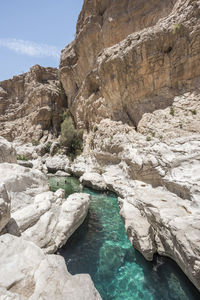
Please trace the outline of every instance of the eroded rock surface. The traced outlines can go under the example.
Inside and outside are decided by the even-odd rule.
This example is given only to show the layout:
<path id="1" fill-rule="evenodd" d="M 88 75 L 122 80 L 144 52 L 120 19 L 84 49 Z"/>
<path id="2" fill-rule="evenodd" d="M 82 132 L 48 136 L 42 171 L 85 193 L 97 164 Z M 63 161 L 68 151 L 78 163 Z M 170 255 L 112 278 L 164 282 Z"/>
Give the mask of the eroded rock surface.
<path id="1" fill-rule="evenodd" d="M 20 208 L 20 207 L 24 207 L 32 203 L 32 199 L 38 194 L 49 191 L 49 186 L 45 176 L 40 171 L 27 168 L 14 164 L 2 163 L 0 166 L 0 182 L 5 184 L 6 189 L 8 194 L 11 199 L 11 212 L 14 212 Z"/>
<path id="2" fill-rule="evenodd" d="M 96 177 L 98 178 L 98 186 L 102 186 L 118 194 L 121 212 L 129 238 L 133 246 L 143 254 L 147 260 L 152 260 L 154 253 L 168 256 L 175 260 L 199 290 L 200 274 L 199 264 L 200 258 L 199 244 L 200 228 L 199 218 L 200 214 L 200 185 L 199 181 L 200 167 L 200 138 L 198 126 L 193 126 L 199 122 L 199 112 L 197 107 L 197 114 L 188 113 L 184 120 L 185 124 L 190 123 L 190 127 L 179 128 L 179 118 L 175 116 L 173 120 L 173 135 L 170 134 L 171 126 L 169 122 L 162 139 L 156 136 L 165 120 L 164 115 L 172 117 L 169 113 L 170 109 L 161 110 L 152 114 L 145 115 L 140 127 L 147 136 L 137 132 L 131 127 L 120 122 L 115 122 L 108 119 L 101 121 L 95 133 L 91 133 L 88 139 L 84 154 L 75 161 L 71 169 L 82 175 L 81 180 L 84 185 L 96 187 Z M 147 130 L 147 119 L 153 120 L 155 128 L 155 136 L 150 135 L 151 127 Z M 156 118 L 157 114 L 163 115 L 163 118 Z M 184 132 L 181 138 L 180 129 Z M 99 176 L 94 176 L 94 172 Z"/>
<path id="3" fill-rule="evenodd" d="M 45 163 L 49 173 L 56 173 L 58 171 L 64 171 L 69 169 L 69 159 L 64 155 L 58 155 L 51 157 L 51 156 L 47 158 Z"/>
<path id="4" fill-rule="evenodd" d="M 199 17 L 200 5 L 199 1 L 193 0 L 161 1 L 92 1 L 86 0 L 78 22 L 76 39 L 61 54 L 60 75 L 63 86 L 68 97 L 70 109 L 78 126 L 92 129 L 94 124 L 107 117 L 137 126 L 144 113 L 153 111 L 159 108 L 163 109 L 172 104 L 174 96 L 183 94 L 184 92 L 196 90 L 199 85 L 200 68 L 198 63 L 200 42 L 199 35 Z"/>
<path id="5" fill-rule="evenodd" d="M 17 159 L 17 155 L 15 150 L 11 143 L 9 142 L 4 138 L 0 136 L 0 163 L 6 162 L 11 163 L 16 163 Z"/>
<path id="6" fill-rule="evenodd" d="M 15 164 L 9 164 L 5 163 L 0 165 L 0 183 L 4 184 L 9 198 L 11 202 L 11 220 L 6 227 L 6 231 L 13 234 L 21 235 L 27 240 L 32 241 L 40 247 L 43 248 L 46 253 L 53 253 L 65 244 L 67 240 L 85 219 L 89 206 L 89 194 L 74 194 L 65 199 L 65 194 L 63 190 L 59 190 L 54 193 L 50 191 L 46 178 L 40 171 L 23 167 Z M 2 218 L 2 228 L 6 225 L 8 216 L 10 211 L 6 212 Z M 4 197 L 3 208 L 5 210 L 5 205 L 9 206 L 9 203 L 5 202 L 6 198 Z"/>
<path id="7" fill-rule="evenodd" d="M 67 100 L 58 79 L 58 70 L 54 68 L 45 68 L 35 64 L 28 72 L 18 76 L 15 76 L 11 79 L 0 82 L 0 135 L 1 135 L 10 141 L 17 139 L 25 142 L 34 140 L 38 141 L 44 134 L 45 130 L 52 131 L 56 136 L 58 133 L 60 128 L 61 116 L 62 112 L 67 108 Z"/>
<path id="8" fill-rule="evenodd" d="M 87 186 L 91 187 L 96 190 L 106 190 L 106 184 L 102 178 L 102 176 L 100 174 L 96 173 L 84 173 L 82 177 L 81 175 L 80 181 L 82 184 Z"/>
<path id="9" fill-rule="evenodd" d="M 0 299 L 5 299 L 31 300 L 46 299 L 88 299 L 101 300 L 99 293 L 96 290 L 89 275 L 81 275 L 71 276 L 67 271 L 64 260 L 60 256 L 50 255 L 46 255 L 43 253 L 53 253 L 65 244 L 67 240 L 80 225 L 84 220 L 88 212 L 90 195 L 81 193 L 73 194 L 66 199 L 64 190 L 60 189 L 53 193 L 49 190 L 49 186 L 46 177 L 39 170 L 27 168 L 16 164 L 16 152 L 9 142 L 7 142 L 4 138 L 0 138 L 1 159 L 0 168 L 0 275 Z M 67 158 L 62 162 L 61 156 L 59 162 L 65 163 Z"/>
<path id="10" fill-rule="evenodd" d="M 61 256 L 55 255 L 45 255 L 42 250 L 33 243 L 24 240 L 24 239 L 7 234 L 0 237 L 0 291 L 1 299 L 34 300 L 42 299 L 47 300 L 51 299 L 58 300 L 63 300 L 67 299 L 74 300 L 80 299 L 81 300 L 100 300 L 101 298 L 99 294 L 95 288 L 89 275 L 86 274 L 73 276 L 68 273 L 64 260 Z"/>

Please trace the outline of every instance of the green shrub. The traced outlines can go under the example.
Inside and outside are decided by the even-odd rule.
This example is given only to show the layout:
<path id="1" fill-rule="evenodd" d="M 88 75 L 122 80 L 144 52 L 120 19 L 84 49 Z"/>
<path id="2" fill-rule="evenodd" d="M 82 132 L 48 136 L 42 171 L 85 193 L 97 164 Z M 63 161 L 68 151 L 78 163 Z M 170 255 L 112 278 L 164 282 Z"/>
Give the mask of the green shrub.
<path id="1" fill-rule="evenodd" d="M 44 150 L 45 148 L 45 153 L 49 153 L 50 151 L 50 150 L 52 143 L 51 142 L 47 142 L 45 145 Z"/>
<path id="2" fill-rule="evenodd" d="M 37 146 L 41 143 L 37 140 L 33 139 L 32 142 L 33 147 L 34 146 Z"/>
<path id="3" fill-rule="evenodd" d="M 146 139 L 146 141 L 151 141 L 151 137 L 147 136 Z"/>
<path id="4" fill-rule="evenodd" d="M 28 161 L 28 158 L 24 155 L 19 155 L 21 154 L 17 155 L 17 160 Z"/>
<path id="5" fill-rule="evenodd" d="M 155 137 L 155 132 L 153 132 L 151 133 L 152 137 Z"/>
<path id="6" fill-rule="evenodd" d="M 197 115 L 197 111 L 194 109 L 195 110 L 191 110 L 192 115 Z"/>
<path id="7" fill-rule="evenodd" d="M 61 125 L 61 134 L 60 141 L 61 145 L 67 148 L 67 153 L 73 157 L 80 154 L 82 152 L 83 144 L 83 131 L 75 128 L 73 121 L 69 113 L 67 113 L 63 122 Z"/>
<path id="8" fill-rule="evenodd" d="M 174 108 L 172 107 L 170 107 L 170 115 L 174 116 Z"/>
<path id="9" fill-rule="evenodd" d="M 63 121 L 67 118 L 71 118 L 71 115 L 69 109 L 67 109 L 62 115 L 62 119 Z"/>
<path id="10" fill-rule="evenodd" d="M 98 131 L 98 126 L 96 124 L 93 129 L 93 131 L 94 133 Z"/>
<path id="11" fill-rule="evenodd" d="M 180 26 L 177 22 L 175 25 L 174 23 L 173 34 L 174 34 L 179 31 L 180 27 Z"/>

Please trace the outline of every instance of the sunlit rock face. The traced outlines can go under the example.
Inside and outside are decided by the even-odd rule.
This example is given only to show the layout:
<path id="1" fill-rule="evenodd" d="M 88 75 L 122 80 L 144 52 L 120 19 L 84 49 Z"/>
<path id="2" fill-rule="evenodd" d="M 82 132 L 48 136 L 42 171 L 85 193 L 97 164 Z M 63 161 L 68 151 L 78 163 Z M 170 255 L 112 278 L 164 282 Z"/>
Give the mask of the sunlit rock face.
<path id="1" fill-rule="evenodd" d="M 25 240 L 21 237 L 16 237 L 5 233 L 0 239 L 1 246 L 0 249 L 0 291 L 1 299 L 31 300 L 42 299 L 46 300 L 49 299 L 60 300 L 69 299 L 73 300 L 78 299 L 82 300 L 86 299 L 97 300 L 101 300 L 101 297 L 95 288 L 89 275 L 85 274 L 77 275 L 73 276 L 68 272 L 63 258 L 58 255 L 45 255 L 41 249 L 33 243 Z"/>
<path id="2" fill-rule="evenodd" d="M 194 125 L 199 123 L 200 110 L 196 105 L 196 115 L 192 115 L 187 103 L 193 96 L 192 106 L 195 102 L 195 95 L 186 95 L 180 99 L 176 99 L 174 107 L 174 117 L 170 113 L 170 108 L 156 111 L 152 114 L 146 114 L 141 121 L 140 129 L 145 135 L 137 132 L 129 125 L 107 119 L 100 122 L 95 132 L 91 132 L 87 142 L 90 149 L 85 148 L 83 155 L 75 160 L 71 168 L 72 172 L 80 176 L 83 184 L 96 189 L 108 189 L 115 192 L 119 197 L 119 203 L 127 234 L 133 247 L 141 252 L 147 260 L 152 260 L 155 253 L 170 257 L 177 263 L 200 291 L 200 270 L 199 266 L 200 256 L 199 244 L 200 228 L 199 216 L 200 212 L 200 183 L 199 179 L 200 169 L 200 127 Z M 183 111 L 187 114 L 181 130 L 178 114 L 182 115 Z M 166 120 L 171 119 L 174 127 L 173 131 L 169 122 L 168 128 Z M 162 123 L 165 129 L 161 138 L 160 134 Z M 147 120 L 151 120 L 151 127 L 147 130 Z M 186 124 L 190 124 L 187 131 Z M 158 118 L 157 114 L 163 117 Z"/>
<path id="3" fill-rule="evenodd" d="M 199 33 L 199 22 L 200 4 L 196 1 L 183 0 L 173 1 L 113 1 L 85 1 L 77 25 L 77 32 L 75 40 L 62 51 L 60 66 L 60 77 L 69 102 L 70 109 L 78 126 L 86 128 L 92 128 L 95 122 L 99 122 L 104 118 L 108 117 L 114 120 L 120 120 L 136 126 L 144 113 L 153 111 L 160 108 L 165 108 L 172 104 L 174 96 L 179 95 L 185 92 L 197 89 L 200 75 L 199 58 L 199 48 L 200 44 Z"/>
<path id="4" fill-rule="evenodd" d="M 58 70 L 55 68 L 46 68 L 36 65 L 31 68 L 29 72 L 16 76 L 11 79 L 0 82 L 0 135 L 11 141 L 18 139 L 24 142 L 30 141 L 34 139 L 38 140 L 43 136 L 45 131 L 52 131 L 54 135 L 57 135 L 60 128 L 61 118 L 62 112 L 67 108 L 67 100 L 58 78 Z"/>

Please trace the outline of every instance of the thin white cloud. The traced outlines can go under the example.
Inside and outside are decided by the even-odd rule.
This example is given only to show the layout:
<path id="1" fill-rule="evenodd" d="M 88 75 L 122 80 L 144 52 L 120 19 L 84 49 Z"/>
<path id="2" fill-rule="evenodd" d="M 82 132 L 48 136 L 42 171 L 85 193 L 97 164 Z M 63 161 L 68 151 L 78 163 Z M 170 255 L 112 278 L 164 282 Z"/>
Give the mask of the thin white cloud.
<path id="1" fill-rule="evenodd" d="M 60 54 L 60 50 L 57 47 L 48 45 L 46 44 L 38 44 L 34 42 L 30 41 L 27 41 L 19 39 L 0 39 L 0 47 L 5 47 L 10 49 L 17 53 L 24 54 L 29 56 L 42 57 L 50 57 L 59 58 Z"/>

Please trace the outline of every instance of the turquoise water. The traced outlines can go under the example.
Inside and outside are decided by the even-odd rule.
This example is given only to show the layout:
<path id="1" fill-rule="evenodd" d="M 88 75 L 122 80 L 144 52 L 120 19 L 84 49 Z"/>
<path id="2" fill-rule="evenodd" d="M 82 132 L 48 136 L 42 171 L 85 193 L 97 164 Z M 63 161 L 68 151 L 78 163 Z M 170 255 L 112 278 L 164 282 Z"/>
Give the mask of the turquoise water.
<path id="1" fill-rule="evenodd" d="M 200 295 L 191 283 L 176 264 L 171 260 L 167 258 L 157 257 L 154 262 L 147 262 L 140 253 L 132 248 L 126 234 L 123 222 L 119 214 L 119 209 L 116 196 L 112 194 L 101 193 L 82 187 L 76 178 L 52 178 L 49 180 L 51 186 L 54 191 L 58 188 L 64 188 L 67 195 L 76 192 L 83 191 L 91 195 L 91 203 L 88 215 L 84 222 L 68 241 L 67 243 L 59 252 L 65 259 L 68 270 L 71 274 L 84 273 L 89 273 L 93 280 L 96 287 L 101 295 L 103 300 L 195 300 L 200 299 Z"/>

